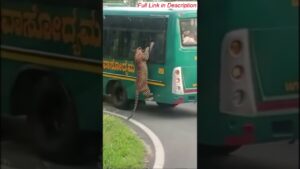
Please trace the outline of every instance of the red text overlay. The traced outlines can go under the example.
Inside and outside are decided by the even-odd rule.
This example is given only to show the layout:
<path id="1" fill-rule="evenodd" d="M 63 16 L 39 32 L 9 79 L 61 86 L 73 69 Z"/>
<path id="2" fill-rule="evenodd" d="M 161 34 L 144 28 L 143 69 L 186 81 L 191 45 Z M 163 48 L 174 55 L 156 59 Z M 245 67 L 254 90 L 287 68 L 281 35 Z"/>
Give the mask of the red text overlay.
<path id="1" fill-rule="evenodd" d="M 136 7 L 143 8 L 156 8 L 173 9 L 197 9 L 197 2 L 188 2 L 181 1 L 177 2 L 138 2 L 136 5 Z"/>

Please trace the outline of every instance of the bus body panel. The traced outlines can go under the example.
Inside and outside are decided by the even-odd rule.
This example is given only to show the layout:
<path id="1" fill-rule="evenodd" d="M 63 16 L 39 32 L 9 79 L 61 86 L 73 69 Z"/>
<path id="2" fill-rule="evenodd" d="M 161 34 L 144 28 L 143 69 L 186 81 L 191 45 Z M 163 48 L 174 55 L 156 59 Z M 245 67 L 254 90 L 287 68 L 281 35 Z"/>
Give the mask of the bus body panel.
<path id="1" fill-rule="evenodd" d="M 196 49 L 192 47 L 192 49 L 182 49 L 182 48 L 179 50 L 181 51 L 176 54 L 175 67 L 180 66 L 182 67 L 183 74 L 184 90 L 185 90 L 188 95 L 188 93 L 192 94 L 196 94 L 197 90 L 197 78 L 196 74 L 197 70 L 197 58 Z"/>
<path id="2" fill-rule="evenodd" d="M 199 139 L 200 144 L 215 145 L 241 145 L 267 142 L 281 140 L 288 140 L 299 137 L 299 120 L 298 122 L 299 115 L 294 111 L 288 112 L 279 112 L 279 115 L 269 116 L 247 117 L 222 114 L 219 118 L 220 120 L 211 121 L 208 123 L 218 123 L 218 126 L 208 130 L 217 132 L 217 133 L 208 135 L 207 132 L 200 135 L 204 138 Z M 285 115 L 280 115 L 280 113 L 283 114 Z M 201 112 L 197 113 L 200 114 Z"/>
<path id="3" fill-rule="evenodd" d="M 298 28 L 282 28 L 284 29 L 264 30 L 256 30 L 250 31 L 251 40 L 251 51 L 253 58 L 253 65 L 255 73 L 255 79 L 257 79 L 257 89 L 259 93 L 259 100 L 264 101 L 272 100 L 293 99 L 297 98 L 297 90 L 299 83 L 299 74 L 298 70 L 299 66 L 298 39 Z"/>
<path id="4" fill-rule="evenodd" d="M 1 18 L 2 22 L 1 41 L 1 77 L 4 83 L 1 86 L 1 102 L 2 106 L 1 113 L 10 115 L 10 108 L 9 110 L 11 89 L 19 72 L 27 68 L 42 68 L 58 76 L 72 96 L 76 110 L 80 129 L 85 130 L 98 130 L 100 125 L 99 116 L 100 110 L 98 106 L 101 101 L 101 88 L 99 88 L 100 76 L 100 60 L 101 52 L 100 27 L 98 19 L 95 4 L 91 2 L 67 1 L 62 3 L 43 1 L 22 1 L 12 0 L 1 3 Z M 83 29 L 92 30 L 89 35 L 84 33 Z M 58 8 L 57 4 L 61 5 Z"/>
<path id="5" fill-rule="evenodd" d="M 265 73 L 261 79 L 257 79 L 257 74 L 254 74 L 255 95 L 261 97 L 262 95 L 271 96 L 279 95 L 284 98 L 294 98 L 298 101 L 298 94 L 294 91 L 290 92 L 282 91 L 285 87 L 283 82 L 290 81 L 297 81 L 298 71 L 295 70 L 299 68 L 298 61 L 299 57 L 298 48 L 298 13 L 299 5 L 294 5 L 293 1 L 279 1 L 275 3 L 269 0 L 245 1 L 216 1 L 203 1 L 199 7 L 200 14 L 199 37 L 201 37 L 198 54 L 199 58 L 198 65 L 198 127 L 198 141 L 200 144 L 217 145 L 239 145 L 273 141 L 287 139 L 298 138 L 299 116 L 299 110 L 298 106 L 286 109 L 277 109 L 269 111 L 247 112 L 241 112 L 238 114 L 225 113 L 220 111 L 220 63 L 222 41 L 227 33 L 235 30 L 246 29 L 250 32 L 250 46 L 259 49 L 259 55 L 253 54 L 253 48 L 251 48 L 251 62 L 258 67 L 258 71 Z M 257 84 L 258 80 L 264 80 L 264 84 L 263 89 L 269 93 L 261 93 L 257 88 Z M 268 77 L 271 72 L 278 73 L 279 77 L 274 76 Z M 260 60 L 254 64 L 255 59 Z M 275 30 L 277 34 L 274 38 Z M 268 29 L 273 31 L 266 32 Z M 283 64 L 278 67 L 280 62 Z M 258 31 L 266 31 L 263 33 Z M 268 80 L 264 78 L 272 78 Z M 288 41 L 290 45 L 286 44 Z M 268 62 L 264 63 L 266 59 Z"/>
<path id="6" fill-rule="evenodd" d="M 75 103 L 77 115 L 79 121 L 80 129 L 85 130 L 98 130 L 100 122 L 95 121 L 95 117 L 99 117 L 99 111 L 94 111 L 100 109 L 97 107 L 101 98 L 101 90 L 99 90 L 99 86 L 97 85 L 99 82 L 99 74 L 93 74 L 76 70 L 68 70 L 55 67 L 51 67 L 43 65 L 39 65 L 45 68 L 58 75 L 73 97 L 73 100 Z M 2 106 L 1 110 L 3 115 L 9 115 L 10 110 L 9 107 L 10 102 L 9 101 L 11 89 L 16 78 L 19 72 L 24 68 L 28 66 L 33 66 L 34 64 L 23 62 L 19 62 L 3 59 L 1 62 L 1 78 L 5 79 L 6 83 L 3 84 L 1 88 L 1 97 L 6 99 L 2 99 Z M 76 73 L 76 78 L 74 81 L 74 73 Z M 99 91 L 96 93 L 93 91 Z"/>
<path id="7" fill-rule="evenodd" d="M 182 42 L 182 36 L 178 36 L 174 37 L 176 38 L 175 42 L 180 42 L 175 44 L 175 48 L 178 48 L 178 52 L 177 52 L 175 57 L 174 60 L 175 67 L 180 66 L 184 69 L 183 70 L 184 92 L 187 94 L 194 95 L 192 96 L 196 98 L 195 99 L 191 99 L 192 101 L 196 101 L 197 85 L 197 56 L 197 46 L 196 44 L 189 46 L 185 46 Z M 176 25 L 176 32 L 182 32 L 182 28 L 180 26 L 180 21 L 185 20 L 197 18 L 197 14 L 195 13 L 190 13 L 188 12 L 183 14 L 179 14 L 180 17 L 176 20 L 177 24 Z"/>

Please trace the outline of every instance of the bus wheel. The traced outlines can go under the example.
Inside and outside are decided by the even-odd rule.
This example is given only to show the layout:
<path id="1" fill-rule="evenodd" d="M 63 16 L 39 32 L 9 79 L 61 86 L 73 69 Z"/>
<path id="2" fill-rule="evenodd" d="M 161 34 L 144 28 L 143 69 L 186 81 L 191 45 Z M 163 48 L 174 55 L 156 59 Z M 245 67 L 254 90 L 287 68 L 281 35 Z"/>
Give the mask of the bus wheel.
<path id="1" fill-rule="evenodd" d="M 30 127 L 32 136 L 32 142 L 35 149 L 43 156 L 51 160 L 62 163 L 71 163 L 77 157 L 79 144 L 78 143 L 78 129 L 77 118 L 74 105 L 70 95 L 62 83 L 58 79 L 53 76 L 44 76 L 39 79 L 35 84 L 33 91 L 32 98 L 32 107 L 31 111 L 28 115 L 28 123 Z"/>
<path id="2" fill-rule="evenodd" d="M 120 82 L 117 82 L 113 85 L 111 94 L 112 98 L 112 102 L 114 106 L 120 109 L 123 109 L 128 110 L 133 108 L 134 101 L 128 99 L 128 96 L 126 91 Z"/>
<path id="3" fill-rule="evenodd" d="M 158 105 L 163 108 L 173 108 L 177 106 L 179 104 L 173 104 L 161 103 L 157 102 Z"/>
<path id="4" fill-rule="evenodd" d="M 200 146 L 199 148 L 199 152 L 203 152 L 199 154 L 201 155 L 199 156 L 224 156 L 228 155 L 233 152 L 237 150 L 241 147 L 240 145 L 232 146 L 219 146 L 203 145 L 198 145 Z"/>

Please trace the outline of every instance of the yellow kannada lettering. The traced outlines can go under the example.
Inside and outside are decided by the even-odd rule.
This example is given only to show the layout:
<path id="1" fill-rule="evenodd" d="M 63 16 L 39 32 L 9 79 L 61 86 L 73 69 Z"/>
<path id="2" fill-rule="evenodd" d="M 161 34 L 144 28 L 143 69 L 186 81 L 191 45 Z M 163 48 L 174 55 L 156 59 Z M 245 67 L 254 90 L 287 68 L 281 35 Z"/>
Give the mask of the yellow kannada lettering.
<path id="1" fill-rule="evenodd" d="M 73 8 L 71 16 L 51 16 L 48 12 L 40 10 L 37 5 L 33 4 L 29 11 L 25 11 L 9 9 L 1 8 L 1 34 L 8 34 L 20 36 L 42 40 L 49 40 L 62 42 L 66 44 L 72 44 L 73 54 L 78 56 L 81 54 L 82 46 L 87 46 L 100 47 L 101 38 L 101 34 L 100 27 L 99 23 L 96 18 L 96 11 L 91 11 L 91 18 L 87 19 L 78 18 L 77 13 L 77 9 Z"/>
<path id="2" fill-rule="evenodd" d="M 299 7 L 299 0 L 292 0 L 292 5 L 296 7 Z"/>
<path id="3" fill-rule="evenodd" d="M 55 16 L 53 20 L 52 27 L 53 25 L 52 32 L 53 40 L 56 41 L 60 41 L 61 39 L 61 31 L 60 31 L 62 27 L 62 23 L 61 19 L 57 16 Z"/>
<path id="4" fill-rule="evenodd" d="M 17 23 L 21 23 L 19 22 L 23 21 L 21 12 L 7 9 L 1 9 L 1 31 L 5 34 L 13 34 L 15 31 L 18 32 L 15 34 L 20 34 L 19 31 L 17 31 L 15 30 L 19 30 L 21 28 L 22 31 L 23 29 Z M 15 27 L 19 26 L 18 28 Z"/>
<path id="5" fill-rule="evenodd" d="M 41 13 L 38 19 L 38 21 L 41 27 L 41 35 L 43 39 L 47 40 L 51 40 L 51 35 L 52 31 L 51 26 L 52 25 L 50 16 L 48 15 L 50 14 L 45 13 Z"/>
<path id="6" fill-rule="evenodd" d="M 36 5 L 33 5 L 32 7 L 32 11 L 28 12 L 24 12 L 23 15 L 23 22 L 24 36 L 27 37 L 32 38 L 41 39 L 41 32 L 39 28 L 38 24 L 36 20 L 38 13 L 38 9 Z"/>
<path id="7" fill-rule="evenodd" d="M 121 71 L 127 73 L 134 73 L 135 69 L 135 66 L 132 64 L 127 63 L 127 61 L 123 62 L 121 62 L 115 61 L 114 59 L 110 61 L 108 60 L 104 60 L 103 63 L 103 69 L 106 70 L 110 70 Z"/>
<path id="8" fill-rule="evenodd" d="M 80 29 L 79 34 L 78 36 L 83 45 L 89 45 L 97 47 L 101 46 L 100 45 L 100 27 L 99 22 L 97 22 L 96 16 L 96 12 L 94 11 L 92 11 L 91 16 L 92 19 L 90 20 L 85 19 L 80 21 Z"/>
<path id="9" fill-rule="evenodd" d="M 66 43 L 71 43 L 75 42 L 75 37 L 77 32 L 76 31 L 75 22 L 76 24 L 76 16 L 77 10 L 75 9 L 73 9 L 73 16 L 71 17 L 72 16 L 63 17 L 62 19 L 62 23 L 63 29 L 61 30 L 62 32 L 63 42 Z"/>

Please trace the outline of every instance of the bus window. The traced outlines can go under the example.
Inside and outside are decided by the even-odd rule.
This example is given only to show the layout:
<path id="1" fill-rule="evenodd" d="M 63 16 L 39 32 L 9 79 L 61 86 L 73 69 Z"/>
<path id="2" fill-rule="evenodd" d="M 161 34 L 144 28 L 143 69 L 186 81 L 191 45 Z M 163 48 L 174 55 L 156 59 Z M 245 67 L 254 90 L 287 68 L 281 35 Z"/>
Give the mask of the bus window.
<path id="1" fill-rule="evenodd" d="M 105 26 L 104 29 L 104 39 L 106 43 L 104 43 L 104 54 L 106 57 L 121 58 L 128 58 L 129 54 L 129 46 L 130 40 L 131 38 L 130 33 L 126 28 L 128 24 L 128 19 L 126 20 L 127 19 L 123 17 L 109 16 L 105 16 L 103 21 Z"/>
<path id="2" fill-rule="evenodd" d="M 183 19 L 180 21 L 180 25 L 182 38 L 182 46 L 196 46 L 197 44 L 197 19 L 195 18 L 193 19 Z"/>
<path id="3" fill-rule="evenodd" d="M 107 47 L 112 46 L 112 39 L 110 38 L 112 31 L 104 30 L 103 42 L 104 41 L 106 42 L 102 45 L 104 46 L 103 51 L 104 55 L 109 56 L 111 56 L 111 50 Z"/>
<path id="4" fill-rule="evenodd" d="M 157 33 L 151 41 L 155 42 L 151 52 L 150 53 L 149 62 L 152 63 L 164 63 L 165 61 L 165 48 L 166 40 L 165 42 L 166 36 L 165 38 L 165 33 Z"/>
<path id="5" fill-rule="evenodd" d="M 114 30 L 104 30 L 104 39 L 106 43 L 102 45 L 104 45 L 104 55 L 107 57 L 116 57 L 117 53 L 116 54 L 116 50 L 118 47 L 118 32 Z"/>
<path id="6" fill-rule="evenodd" d="M 119 40 L 120 32 L 118 31 L 112 30 L 113 33 L 111 38 L 112 38 L 113 41 L 112 46 L 110 46 L 112 54 L 112 57 L 118 57 L 118 48 Z"/>
<path id="7" fill-rule="evenodd" d="M 137 47 L 139 42 L 138 43 L 139 32 L 137 31 L 131 31 L 131 39 L 129 45 L 130 45 L 129 48 L 129 58 L 133 59 L 134 57 L 135 51 Z"/>
<path id="8" fill-rule="evenodd" d="M 150 42 L 154 42 L 154 45 L 151 52 L 150 51 L 149 63 L 156 64 L 163 64 L 165 61 L 165 54 L 166 36 L 167 22 L 167 18 L 159 17 L 155 18 L 151 18 L 135 17 L 136 18 L 132 18 L 132 25 L 136 25 L 136 26 L 140 33 L 137 40 L 137 44 L 143 48 L 145 48 L 150 45 Z"/>
<path id="9" fill-rule="evenodd" d="M 118 43 L 117 54 L 118 52 L 117 57 L 125 58 L 128 58 L 129 56 L 129 49 L 130 45 L 131 35 L 129 31 L 120 31 L 120 34 Z"/>
<path id="10" fill-rule="evenodd" d="M 153 49 L 150 54 L 149 63 L 164 63 L 165 57 L 165 37 L 167 25 L 167 18 L 157 17 L 137 17 L 125 16 L 104 16 L 104 38 L 106 43 L 104 45 L 104 53 L 106 57 L 110 56 L 120 58 L 134 58 L 135 48 L 141 47 L 144 49 L 149 46 L 151 41 L 155 42 L 154 43 Z"/>

